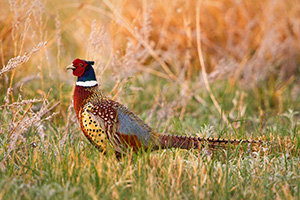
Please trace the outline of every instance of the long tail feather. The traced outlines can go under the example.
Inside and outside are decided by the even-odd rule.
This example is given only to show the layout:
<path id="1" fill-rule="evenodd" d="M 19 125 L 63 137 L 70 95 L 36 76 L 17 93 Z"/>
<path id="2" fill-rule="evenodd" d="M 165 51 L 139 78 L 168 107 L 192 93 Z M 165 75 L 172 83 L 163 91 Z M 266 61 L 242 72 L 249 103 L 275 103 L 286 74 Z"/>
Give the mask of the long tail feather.
<path id="1" fill-rule="evenodd" d="M 228 142 L 230 144 L 237 145 L 245 143 L 253 145 L 258 145 L 263 143 L 262 141 L 258 140 L 246 140 L 232 139 L 212 138 L 207 138 L 190 136 L 178 135 L 160 135 L 159 138 L 159 143 L 161 148 L 171 148 L 192 149 L 199 149 L 205 146 L 207 146 L 212 149 L 219 148 L 225 148 L 228 146 Z"/>

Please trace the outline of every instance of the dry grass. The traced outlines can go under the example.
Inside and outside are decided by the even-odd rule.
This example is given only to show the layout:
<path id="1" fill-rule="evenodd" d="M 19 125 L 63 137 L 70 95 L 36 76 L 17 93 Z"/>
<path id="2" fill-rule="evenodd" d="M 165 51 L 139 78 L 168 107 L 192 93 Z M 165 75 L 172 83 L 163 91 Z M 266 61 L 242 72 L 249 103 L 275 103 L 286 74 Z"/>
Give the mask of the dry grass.
<path id="1" fill-rule="evenodd" d="M 300 81 L 299 77 L 300 43 L 300 5 L 297 0 L 237 1 L 233 0 L 211 1 L 146 1 L 129 0 L 72 2 L 66 1 L 10 0 L 0 2 L 0 83 L 0 187 L 0 199 L 32 198 L 45 199 L 70 198 L 109 199 L 114 198 L 159 199 L 256 198 L 269 198 L 288 199 L 299 196 L 299 140 Z M 135 111 L 156 130 L 163 133 L 191 134 L 233 138 L 260 138 L 277 142 L 275 149 L 268 147 L 257 154 L 249 152 L 242 154 L 237 151 L 217 152 L 212 158 L 208 152 L 170 150 L 140 155 L 130 155 L 119 162 L 111 156 L 103 157 L 81 136 L 72 105 L 73 76 L 63 69 L 76 57 L 96 61 L 96 73 L 104 93 Z"/>

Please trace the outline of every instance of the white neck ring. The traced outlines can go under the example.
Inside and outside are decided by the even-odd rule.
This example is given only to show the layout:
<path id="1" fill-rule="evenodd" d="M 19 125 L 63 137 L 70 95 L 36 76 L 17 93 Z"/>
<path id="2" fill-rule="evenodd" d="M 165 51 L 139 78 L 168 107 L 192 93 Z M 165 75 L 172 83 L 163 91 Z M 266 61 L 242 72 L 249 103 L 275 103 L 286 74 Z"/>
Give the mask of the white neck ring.
<path id="1" fill-rule="evenodd" d="M 90 87 L 98 85 L 97 81 L 93 80 L 91 81 L 78 81 L 76 82 L 76 86 Z"/>

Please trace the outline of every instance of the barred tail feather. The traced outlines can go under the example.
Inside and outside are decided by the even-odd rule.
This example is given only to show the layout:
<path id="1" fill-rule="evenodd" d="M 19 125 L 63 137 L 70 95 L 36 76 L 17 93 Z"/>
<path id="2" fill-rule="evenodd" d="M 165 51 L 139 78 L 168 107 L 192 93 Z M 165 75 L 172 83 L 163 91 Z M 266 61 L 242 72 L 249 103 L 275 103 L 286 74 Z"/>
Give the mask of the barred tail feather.
<path id="1" fill-rule="evenodd" d="M 208 147 L 213 149 L 218 148 L 226 148 L 228 144 L 238 145 L 242 143 L 245 143 L 253 145 L 257 145 L 262 143 L 262 141 L 258 140 L 246 140 L 232 139 L 212 138 L 207 138 L 190 136 L 178 135 L 160 135 L 159 138 L 159 143 L 161 148 L 171 148 L 192 149 L 199 149 L 205 146 L 209 146 Z"/>

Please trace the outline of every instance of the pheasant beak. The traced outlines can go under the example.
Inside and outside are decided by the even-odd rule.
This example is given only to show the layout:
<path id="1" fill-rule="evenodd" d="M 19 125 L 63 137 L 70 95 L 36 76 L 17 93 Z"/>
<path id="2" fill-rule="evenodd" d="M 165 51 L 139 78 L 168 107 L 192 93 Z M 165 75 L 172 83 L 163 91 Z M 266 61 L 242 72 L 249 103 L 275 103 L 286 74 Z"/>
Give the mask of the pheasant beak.
<path id="1" fill-rule="evenodd" d="M 69 65 L 66 67 L 66 70 L 72 69 L 70 70 L 73 70 L 77 68 L 73 66 L 73 64 Z"/>

